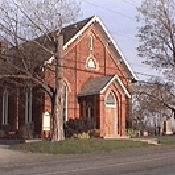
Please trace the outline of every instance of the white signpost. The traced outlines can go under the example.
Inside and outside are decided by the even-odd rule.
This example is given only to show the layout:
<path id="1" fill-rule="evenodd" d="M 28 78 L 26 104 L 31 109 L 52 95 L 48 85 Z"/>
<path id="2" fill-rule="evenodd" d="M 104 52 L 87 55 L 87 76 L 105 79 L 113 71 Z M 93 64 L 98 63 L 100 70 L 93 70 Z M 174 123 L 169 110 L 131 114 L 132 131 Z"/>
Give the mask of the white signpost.
<path id="1" fill-rule="evenodd" d="M 50 113 L 49 112 L 45 112 L 44 115 L 44 123 L 43 130 L 50 130 Z"/>

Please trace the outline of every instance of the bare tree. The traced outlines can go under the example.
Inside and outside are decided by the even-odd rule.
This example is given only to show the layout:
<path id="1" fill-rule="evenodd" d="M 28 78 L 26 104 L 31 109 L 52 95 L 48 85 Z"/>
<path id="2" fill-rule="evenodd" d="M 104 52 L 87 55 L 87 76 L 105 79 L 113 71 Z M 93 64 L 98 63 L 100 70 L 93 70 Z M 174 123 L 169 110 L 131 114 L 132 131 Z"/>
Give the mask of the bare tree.
<path id="1" fill-rule="evenodd" d="M 164 77 L 164 79 L 170 83 L 173 83 L 175 79 L 175 0 L 144 0 L 141 5 L 138 9 L 138 14 L 137 19 L 140 23 L 140 25 L 137 36 L 140 38 L 140 44 L 138 48 L 138 55 L 142 58 L 144 63 L 151 66 L 151 67 L 160 71 Z M 175 98 L 174 86 L 170 86 L 173 88 L 170 88 L 164 92 L 163 92 L 161 100 L 166 107 L 170 109 L 175 113 L 175 107 L 174 96 Z"/>
<path id="2" fill-rule="evenodd" d="M 72 0 L 30 0 L 26 1 L 18 0 L 2 0 L 0 3 L 0 10 L 1 14 L 0 19 L 0 31 L 1 29 L 0 37 L 4 44 L 8 42 L 9 48 L 7 49 L 1 45 L 1 53 L 0 57 L 1 71 L 0 69 L 1 79 L 23 86 L 26 84 L 30 84 L 30 86 L 34 86 L 38 85 L 50 98 L 51 102 L 51 113 L 54 118 L 54 130 L 53 141 L 63 140 L 62 123 L 62 80 L 63 54 L 62 50 L 63 46 L 62 26 L 75 21 L 80 14 L 80 8 L 81 4 L 80 1 Z M 52 80 L 43 78 L 42 66 L 50 59 L 48 58 L 54 58 L 51 64 L 45 66 L 43 71 L 55 76 L 55 86 Z"/>
<path id="3" fill-rule="evenodd" d="M 132 126 L 141 129 L 146 129 L 150 131 L 151 132 L 156 132 L 156 128 L 163 129 L 164 127 L 164 121 L 170 118 L 173 114 L 171 109 L 167 108 L 166 103 L 170 103 L 170 101 L 174 99 L 173 98 L 169 93 L 171 88 L 172 88 L 170 84 L 162 82 L 158 79 L 150 79 L 148 82 L 144 81 L 139 81 L 134 85 L 133 90 L 133 118 L 134 116 L 135 125 Z"/>

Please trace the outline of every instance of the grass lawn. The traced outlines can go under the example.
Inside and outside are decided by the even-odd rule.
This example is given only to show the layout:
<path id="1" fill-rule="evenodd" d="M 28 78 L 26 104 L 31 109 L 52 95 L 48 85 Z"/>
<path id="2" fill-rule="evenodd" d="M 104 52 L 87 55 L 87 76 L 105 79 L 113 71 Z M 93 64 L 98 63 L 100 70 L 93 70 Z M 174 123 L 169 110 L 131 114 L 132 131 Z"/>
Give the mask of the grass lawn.
<path id="1" fill-rule="evenodd" d="M 109 152 L 121 149 L 136 148 L 141 148 L 151 146 L 146 143 L 145 142 L 121 140 L 90 140 L 76 139 L 70 140 L 72 139 L 68 139 L 65 141 L 61 142 L 57 142 L 53 143 L 49 141 L 43 141 L 28 143 L 21 145 L 14 145 L 10 147 L 10 149 L 14 149 L 20 151 L 38 153 L 58 154 L 75 154 L 94 153 L 109 153 Z"/>
<path id="2" fill-rule="evenodd" d="M 157 140 L 160 144 L 165 145 L 175 145 L 175 136 L 161 136 L 163 137 L 158 137 Z"/>

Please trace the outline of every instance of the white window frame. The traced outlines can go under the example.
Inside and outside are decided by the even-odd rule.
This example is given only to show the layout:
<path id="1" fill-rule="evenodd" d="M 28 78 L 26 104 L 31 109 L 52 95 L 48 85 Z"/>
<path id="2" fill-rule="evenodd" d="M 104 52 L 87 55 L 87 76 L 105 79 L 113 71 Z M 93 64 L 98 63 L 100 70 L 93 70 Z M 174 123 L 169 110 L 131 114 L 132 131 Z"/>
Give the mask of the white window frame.
<path id="1" fill-rule="evenodd" d="M 27 88 L 25 92 L 26 92 L 25 95 L 25 124 L 28 124 L 29 117 L 28 116 L 28 110 L 29 106 L 28 101 L 29 89 Z"/>
<path id="2" fill-rule="evenodd" d="M 95 58 L 91 57 L 88 57 L 86 63 L 86 69 L 91 70 L 96 70 L 97 65 L 96 64 Z M 88 64 L 90 61 L 91 59 L 93 63 L 94 61 L 94 67 L 92 67 L 88 66 Z"/>
<path id="3" fill-rule="evenodd" d="M 88 107 L 87 111 L 88 109 L 88 117 L 87 115 L 88 119 L 91 119 L 91 107 Z"/>
<path id="4" fill-rule="evenodd" d="M 63 83 L 63 87 L 65 87 L 66 99 L 65 97 L 66 102 L 65 109 L 66 109 L 65 116 L 65 121 L 68 121 L 68 95 L 69 91 L 68 87 L 66 83 Z"/>
<path id="5" fill-rule="evenodd" d="M 90 50 L 93 51 L 93 36 L 90 36 Z"/>
<path id="6" fill-rule="evenodd" d="M 32 122 L 32 87 L 26 89 L 26 94 L 25 95 L 26 97 L 25 100 L 26 98 L 25 103 L 25 124 L 28 125 L 26 124 L 31 124 Z"/>
<path id="7" fill-rule="evenodd" d="M 50 130 L 50 113 L 49 112 L 45 112 L 44 115 L 44 121 L 43 126 L 43 130 Z"/>
<path id="8" fill-rule="evenodd" d="M 29 101 L 29 123 L 31 124 L 33 122 L 32 119 L 32 87 L 30 87 Z"/>
<path id="9" fill-rule="evenodd" d="M 3 95 L 3 125 L 8 125 L 8 92 L 7 87 L 5 87 Z"/>

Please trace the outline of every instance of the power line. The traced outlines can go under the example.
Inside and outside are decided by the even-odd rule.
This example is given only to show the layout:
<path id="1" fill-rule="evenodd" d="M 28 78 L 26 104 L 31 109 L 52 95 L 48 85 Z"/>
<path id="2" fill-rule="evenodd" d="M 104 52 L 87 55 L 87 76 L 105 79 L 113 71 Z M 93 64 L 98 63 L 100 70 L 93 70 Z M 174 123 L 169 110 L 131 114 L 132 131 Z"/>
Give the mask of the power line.
<path id="1" fill-rule="evenodd" d="M 136 8 L 137 6 L 134 4 L 141 5 L 139 3 L 137 3 L 134 1 L 133 0 L 129 0 L 129 1 L 131 1 L 131 2 L 128 2 L 128 0 L 123 0 L 124 2 L 131 5 Z M 132 2 L 132 3 L 131 2 Z"/>
<path id="2" fill-rule="evenodd" d="M 109 75 L 113 75 L 111 74 L 105 74 L 99 71 L 97 72 L 96 70 L 92 70 L 88 69 L 90 70 L 85 69 L 81 69 L 73 67 L 67 66 L 60 66 L 60 65 L 57 67 L 61 67 L 65 69 L 69 69 L 75 71 L 89 72 L 93 72 L 91 73 L 98 75 L 104 75 L 102 76 L 106 75 L 104 76 Z M 122 77 L 122 79 L 131 79 L 129 78 L 125 78 L 122 72 L 121 75 L 122 73 L 121 77 L 119 75 L 120 79 Z M 118 70 L 116 69 L 112 69 L 112 67 L 110 67 L 109 70 Z M 53 71 L 55 70 L 50 70 L 52 71 Z M 47 70 L 47 68 L 45 69 Z M 51 69 L 48 69 L 49 70 Z"/>
<path id="3" fill-rule="evenodd" d="M 132 2 L 139 5 L 141 4 L 136 2 L 133 0 L 129 0 Z"/>
<path id="4" fill-rule="evenodd" d="M 82 65 L 86 65 L 86 62 L 80 61 L 81 60 L 77 61 L 69 59 L 62 58 L 66 64 L 66 62 L 72 63 L 72 65 L 77 64 L 80 66 Z M 74 67 L 64 66 L 58 66 L 61 67 L 74 70 L 88 72 L 92 72 L 92 70 L 79 69 Z M 150 76 L 155 77 L 161 77 L 159 76 L 147 74 L 140 72 L 136 72 L 134 71 L 135 74 Z M 97 74 L 104 75 L 104 73 L 96 72 L 96 71 L 93 73 Z M 116 69 L 112 67 L 108 67 L 108 69 L 113 70 L 115 71 Z M 135 64 L 137 63 L 131 63 L 131 65 L 135 65 L 140 66 L 142 65 Z M 82 54 L 78 53 L 79 56 L 84 56 L 87 54 Z M 128 79 L 126 78 L 122 77 L 125 79 Z M 102 67 L 104 66 L 99 66 Z M 143 65 L 142 67 L 144 67 Z M 111 75 L 110 73 L 109 75 Z"/>
<path id="5" fill-rule="evenodd" d="M 105 8 L 99 5 L 95 4 L 92 3 L 87 1 L 88 0 L 84 0 L 85 3 L 95 6 L 102 9 L 110 12 L 121 16 L 124 17 L 128 18 L 135 21 L 135 18 L 129 16 L 119 12 L 114 11 L 108 8 Z"/>
<path id="6" fill-rule="evenodd" d="M 127 1 L 128 0 L 123 0 L 124 2 L 134 7 L 135 9 L 136 7 L 136 5 Z"/>
<path id="7" fill-rule="evenodd" d="M 109 32 L 115 35 L 119 35 L 117 36 L 122 37 L 130 39 L 134 41 L 138 41 L 137 40 L 136 38 L 123 35 L 118 34 L 120 33 L 113 32 Z"/>
<path id="8" fill-rule="evenodd" d="M 65 62 L 66 62 L 82 65 L 82 64 L 84 65 L 87 63 L 82 61 L 77 61 L 69 59 L 70 60 L 62 58 L 64 61 Z M 61 67 L 74 70 L 88 72 L 92 72 L 92 70 L 79 69 L 74 67 L 64 66 L 58 66 Z M 140 72 L 136 72 L 134 71 L 135 74 L 143 75 L 148 76 L 157 77 L 161 77 L 159 76 L 147 74 Z M 97 74 L 104 75 L 104 73 L 96 72 L 96 71 L 93 73 Z M 111 70 L 117 70 L 115 68 L 109 67 L 107 68 Z M 85 54 L 82 54 L 78 53 L 79 56 L 85 56 Z M 131 63 L 131 65 L 135 65 L 133 64 L 140 66 L 142 66 L 134 63 Z M 122 72 L 122 77 L 123 79 L 127 79 L 128 78 L 124 78 L 123 75 L 123 74 Z M 109 75 L 111 75 L 110 73 Z"/>
<path id="9" fill-rule="evenodd" d="M 62 66 L 63 67 L 69 69 L 85 72 L 92 72 L 92 70 L 79 69 L 74 67 Z M 161 76 L 147 74 L 140 72 L 136 72 L 134 71 L 135 74 L 148 76 L 155 77 L 159 77 L 160 79 Z M 104 73 L 102 73 L 94 71 L 95 75 L 96 74 L 104 75 Z M 76 63 L 76 61 L 72 60 L 66 60 L 64 61 L 72 62 Z M 85 64 L 85 62 L 79 62 L 78 60 L 77 64 Z M 108 69 L 113 70 L 117 70 L 113 68 L 111 68 L 113 67 L 108 67 Z M 128 78 L 124 78 L 123 76 L 123 79 L 130 79 Z M 112 74 L 108 74 L 106 75 L 110 75 Z"/>
<path id="10" fill-rule="evenodd" d="M 129 63 L 132 65 L 142 67 L 149 67 L 146 65 L 141 65 L 134 63 Z"/>
<path id="11" fill-rule="evenodd" d="M 135 72 L 134 70 L 134 73 L 141 75 L 149 76 L 154 77 L 159 77 L 160 78 L 162 76 L 153 75 L 147 74 L 140 72 Z"/>

